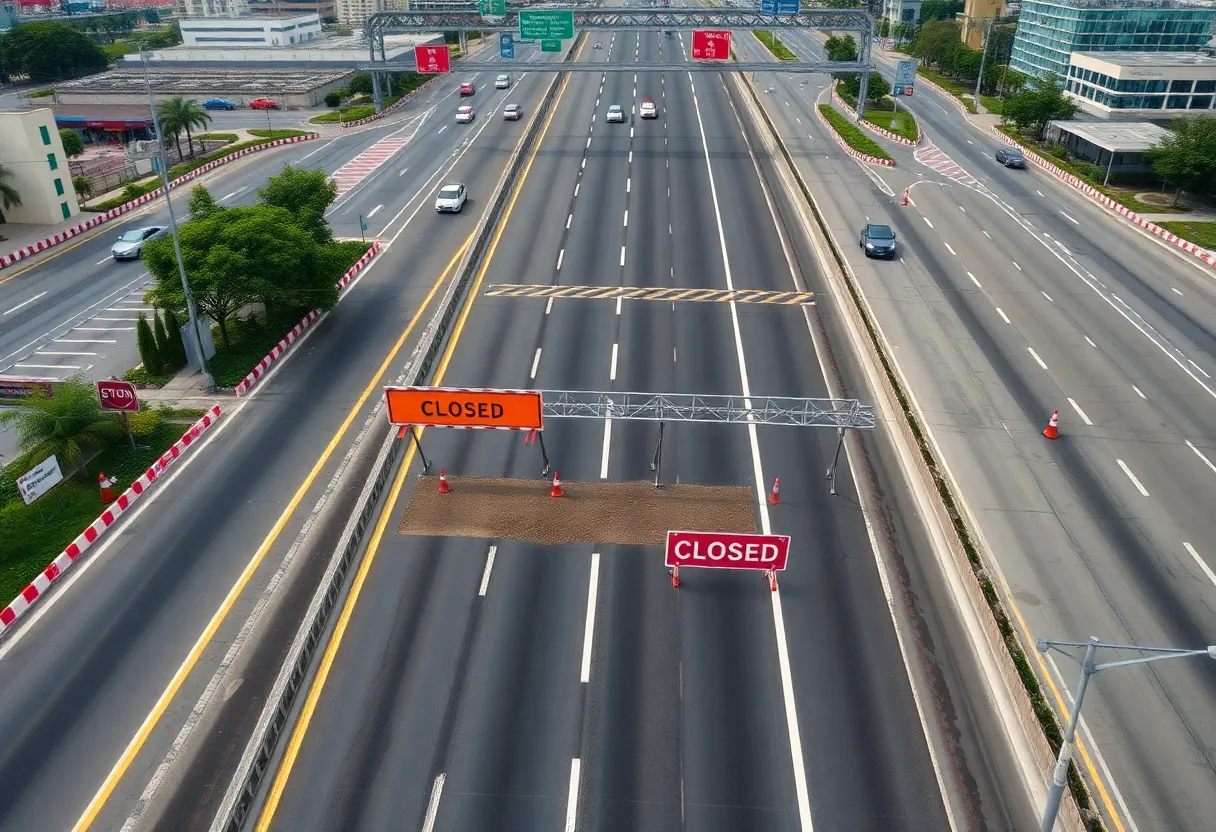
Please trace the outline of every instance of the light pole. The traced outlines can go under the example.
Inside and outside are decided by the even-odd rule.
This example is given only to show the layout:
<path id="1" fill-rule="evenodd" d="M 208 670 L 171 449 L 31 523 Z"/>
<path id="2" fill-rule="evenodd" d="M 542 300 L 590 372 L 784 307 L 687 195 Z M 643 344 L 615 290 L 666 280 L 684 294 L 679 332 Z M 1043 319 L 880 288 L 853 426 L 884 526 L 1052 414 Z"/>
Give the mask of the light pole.
<path id="1" fill-rule="evenodd" d="M 1040 825 L 1040 832 L 1052 832 L 1067 782 L 1068 769 L 1071 762 L 1072 748 L 1083 702 L 1090 677 L 1103 670 L 1178 658 L 1185 658 L 1205 655 L 1216 660 L 1216 644 L 1200 649 L 1166 648 L 1102 643 L 1094 636 L 1086 642 L 1073 642 L 1038 639 L 1036 645 L 1040 652 L 1047 653 L 1053 648 L 1072 659 L 1078 659 L 1061 648 L 1085 648 L 1084 658 L 1079 661 L 1082 671 L 1070 718 L 1065 732 L 1050 786 Z M 1095 664 L 1094 657 L 1098 648 L 1116 650 L 1131 651 L 1150 654 L 1131 659 Z"/>
<path id="2" fill-rule="evenodd" d="M 986 31 L 981 50 L 981 61 L 974 97 L 974 101 L 977 114 L 979 111 L 981 87 L 986 57 L 987 48 L 990 40 L 992 27 L 994 18 L 990 16 L 987 20 Z"/>
<path id="3" fill-rule="evenodd" d="M 210 389 L 214 387 L 214 381 L 208 369 L 200 328 L 198 313 L 189 287 L 181 251 L 176 220 L 171 200 L 168 176 L 168 158 L 156 108 L 151 89 L 148 68 L 148 51 L 140 50 L 148 99 L 154 123 L 155 135 L 159 149 L 160 174 L 169 220 L 170 231 L 188 313 L 193 324 L 203 379 L 203 388 Z"/>

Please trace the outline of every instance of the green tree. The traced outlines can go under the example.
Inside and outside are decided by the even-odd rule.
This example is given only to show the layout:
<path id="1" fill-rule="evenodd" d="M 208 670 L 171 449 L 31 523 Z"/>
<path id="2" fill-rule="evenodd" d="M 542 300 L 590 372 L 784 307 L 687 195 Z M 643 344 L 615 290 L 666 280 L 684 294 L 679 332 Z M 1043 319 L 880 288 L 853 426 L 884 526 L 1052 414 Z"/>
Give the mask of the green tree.
<path id="1" fill-rule="evenodd" d="M 169 341 L 166 329 L 161 317 L 153 312 L 153 331 L 157 353 L 160 358 L 163 370 L 176 369 L 172 347 Z"/>
<path id="2" fill-rule="evenodd" d="M 889 94 L 891 90 L 889 83 L 880 73 L 871 72 L 867 87 L 867 102 L 878 101 Z M 860 85 L 860 74 L 850 73 L 840 81 L 840 89 L 846 95 L 855 100 L 859 93 Z"/>
<path id="3" fill-rule="evenodd" d="M 191 157 L 195 156 L 192 143 L 191 128 L 203 128 L 210 123 L 212 117 L 194 100 L 186 100 L 180 95 L 160 101 L 157 113 L 161 123 L 162 134 L 173 135 L 179 158 L 184 158 L 181 153 L 179 137 L 181 132 L 185 132 Z"/>
<path id="4" fill-rule="evenodd" d="M 828 60 L 842 62 L 858 60 L 858 52 L 857 43 L 850 34 L 832 35 L 825 42 L 825 53 Z"/>
<path id="5" fill-rule="evenodd" d="M 167 358 L 170 358 L 175 366 L 183 366 L 187 360 L 183 339 L 181 333 L 181 325 L 172 309 L 167 309 L 164 314 L 164 325 L 168 339 L 169 351 Z"/>
<path id="6" fill-rule="evenodd" d="M 350 93 L 353 95 L 370 95 L 373 91 L 373 86 L 370 74 L 366 73 L 358 73 L 351 78 L 349 86 Z"/>
<path id="7" fill-rule="evenodd" d="M 26 76 L 36 82 L 72 78 L 104 70 L 108 65 L 108 60 L 103 51 L 84 34 L 66 23 L 53 20 L 18 24 L 0 36 L 0 59 L 3 63 L 3 72 L 7 77 Z"/>
<path id="8" fill-rule="evenodd" d="M 961 27 L 956 21 L 931 20 L 923 24 L 912 43 L 911 54 L 928 64 L 937 66 L 953 47 L 961 42 Z"/>
<path id="9" fill-rule="evenodd" d="M 0 412 L 0 425 L 16 425 L 19 448 L 26 454 L 41 459 L 51 455 L 56 456 L 63 470 L 70 473 L 82 466 L 90 452 L 102 449 L 125 438 L 125 431 L 117 415 L 101 411 L 94 385 L 81 377 L 75 377 L 58 384 L 50 396 L 40 391 L 25 400 L 16 408 Z"/>
<path id="10" fill-rule="evenodd" d="M 187 204 L 189 218 L 194 219 L 204 217 L 224 208 L 216 201 L 204 185 L 196 185 L 192 190 Z"/>
<path id="11" fill-rule="evenodd" d="M 66 156 L 70 158 L 80 155 L 84 149 L 84 143 L 79 131 L 72 129 L 60 129 L 59 133 L 64 149 Z"/>
<path id="12" fill-rule="evenodd" d="M 1020 131 L 1033 130 L 1035 137 L 1041 139 L 1047 124 L 1053 120 L 1069 119 L 1076 113 L 1077 104 L 1063 94 L 1058 75 L 1049 74 L 1031 80 L 1025 89 L 1005 99 L 1002 110 L 1002 122 L 1015 124 Z"/>
<path id="13" fill-rule="evenodd" d="M 0 209 L 6 209 L 19 206 L 22 204 L 21 198 L 19 193 L 7 180 L 11 179 L 13 175 L 11 171 L 0 164 Z"/>
<path id="14" fill-rule="evenodd" d="M 1216 185 L 1216 118 L 1195 117 L 1178 119 L 1172 126 L 1172 134 L 1153 147 L 1145 154 L 1145 158 L 1153 167 L 1154 171 L 1166 181 L 1176 186 L 1172 205 L 1176 205 L 1183 189 L 1196 193 L 1211 193 Z"/>
<path id="15" fill-rule="evenodd" d="M 281 172 L 269 178 L 266 185 L 258 191 L 259 204 L 285 209 L 292 215 L 297 225 L 311 235 L 318 243 L 325 244 L 332 241 L 332 232 L 325 218 L 326 211 L 337 195 L 337 186 L 322 169 L 307 170 L 286 165 Z"/>
<path id="16" fill-rule="evenodd" d="M 94 194 L 92 180 L 85 176 L 75 176 L 72 180 L 73 187 L 79 199 L 86 199 L 91 198 Z"/>
<path id="17" fill-rule="evenodd" d="M 163 362 L 153 330 L 144 313 L 140 312 L 137 317 L 137 346 L 144 368 L 149 374 L 158 375 L 164 370 Z"/>
<path id="18" fill-rule="evenodd" d="M 922 21 L 953 20 L 957 14 L 964 11 L 964 3 L 960 0 L 924 0 L 920 9 L 920 17 Z"/>

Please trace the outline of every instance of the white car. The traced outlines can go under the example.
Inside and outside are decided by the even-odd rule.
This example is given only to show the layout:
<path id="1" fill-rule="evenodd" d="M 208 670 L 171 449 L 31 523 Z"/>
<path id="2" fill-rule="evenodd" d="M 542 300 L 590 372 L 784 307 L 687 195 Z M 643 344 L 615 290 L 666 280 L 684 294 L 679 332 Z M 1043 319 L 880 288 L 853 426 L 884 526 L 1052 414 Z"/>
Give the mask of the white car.
<path id="1" fill-rule="evenodd" d="M 498 89 L 506 89 L 510 87 L 511 81 L 510 76 L 506 74 L 501 74 L 496 77 L 495 86 Z"/>
<path id="2" fill-rule="evenodd" d="M 657 118 L 657 108 L 654 101 L 649 99 L 644 99 L 640 106 L 639 112 L 641 119 L 653 119 Z"/>
<path id="3" fill-rule="evenodd" d="M 609 106 L 606 116 L 606 122 L 618 122 L 623 123 L 625 120 L 625 115 L 620 104 L 614 104 Z"/>
<path id="4" fill-rule="evenodd" d="M 160 226 L 154 226 L 129 230 L 122 234 L 112 247 L 111 254 L 115 260 L 140 259 L 143 243 L 148 240 L 164 237 L 168 228 Z"/>
<path id="5" fill-rule="evenodd" d="M 470 123 L 474 118 L 474 108 L 470 105 L 462 105 L 457 109 L 456 118 L 456 123 Z"/>
<path id="6" fill-rule="evenodd" d="M 442 186 L 436 196 L 436 212 L 460 212 L 465 204 L 467 197 L 466 187 L 464 183 L 450 183 Z"/>

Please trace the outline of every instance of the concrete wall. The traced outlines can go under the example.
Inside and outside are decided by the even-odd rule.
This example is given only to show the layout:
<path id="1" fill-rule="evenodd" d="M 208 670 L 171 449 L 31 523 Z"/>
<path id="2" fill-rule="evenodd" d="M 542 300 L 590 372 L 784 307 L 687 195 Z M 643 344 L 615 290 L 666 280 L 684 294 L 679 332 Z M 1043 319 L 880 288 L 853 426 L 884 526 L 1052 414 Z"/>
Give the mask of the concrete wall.
<path id="1" fill-rule="evenodd" d="M 16 112 L 0 112 L 0 162 L 11 174 L 5 181 L 20 195 L 21 205 L 2 209 L 7 222 L 16 223 L 56 225 L 79 213 L 80 209 L 72 183 L 68 162 L 50 108 Z M 52 156 L 56 167 L 51 167 Z"/>

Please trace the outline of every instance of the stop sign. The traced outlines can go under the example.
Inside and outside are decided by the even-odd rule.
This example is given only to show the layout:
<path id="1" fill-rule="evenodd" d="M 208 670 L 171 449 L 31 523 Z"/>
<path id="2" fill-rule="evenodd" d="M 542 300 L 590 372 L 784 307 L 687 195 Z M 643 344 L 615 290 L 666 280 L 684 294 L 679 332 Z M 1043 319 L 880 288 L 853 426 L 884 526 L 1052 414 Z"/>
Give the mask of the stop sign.
<path id="1" fill-rule="evenodd" d="M 730 59 L 730 30 L 694 30 L 692 41 L 692 56 L 693 60 L 716 61 L 725 61 Z"/>
<path id="2" fill-rule="evenodd" d="M 98 380 L 97 386 L 100 405 L 103 410 L 133 412 L 139 412 L 139 403 L 134 384 L 125 381 L 115 380 Z"/>

